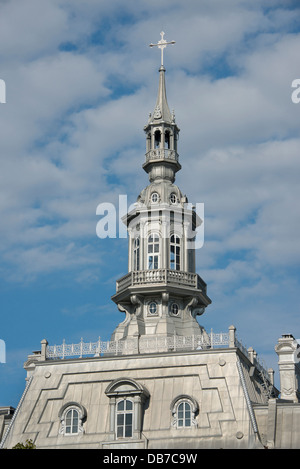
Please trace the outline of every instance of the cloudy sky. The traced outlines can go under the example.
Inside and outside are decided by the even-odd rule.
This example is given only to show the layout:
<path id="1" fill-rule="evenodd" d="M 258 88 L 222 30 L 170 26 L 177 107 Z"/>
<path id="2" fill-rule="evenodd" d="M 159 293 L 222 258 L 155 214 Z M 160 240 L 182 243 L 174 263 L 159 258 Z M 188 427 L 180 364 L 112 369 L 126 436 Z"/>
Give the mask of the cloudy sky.
<path id="1" fill-rule="evenodd" d="M 40 349 L 40 341 L 45 338 L 52 344 L 96 340 L 100 336 L 106 340 L 123 317 L 109 298 L 115 293 L 115 280 L 127 273 L 127 239 L 99 239 L 96 234 L 97 206 L 105 201 L 118 205 L 119 195 L 126 195 L 129 206 L 148 183 L 147 175 L 142 169 L 145 151 L 145 138 L 143 129 L 156 101 L 160 52 L 147 46 L 159 40 L 161 30 L 165 31 L 167 40 L 176 40 L 176 45 L 166 48 L 165 57 L 168 102 L 180 128 L 179 152 L 182 168 L 176 182 L 192 203 L 205 203 L 205 239 L 203 248 L 197 251 L 197 271 L 207 283 L 212 303 L 199 321 L 208 331 L 224 332 L 234 323 L 241 343 L 256 350 L 261 358 L 278 373 L 274 345 L 284 332 L 299 338 L 300 187 L 300 104 L 292 101 L 292 82 L 300 77 L 300 19 L 298 1 L 236 0 L 0 0 L 0 78 L 6 82 L 6 104 L 0 104 L 0 287 L 1 317 L 0 338 L 6 342 L 6 363 L 0 363 L 0 405 L 17 405 L 25 385 L 23 363 L 32 351 Z"/>

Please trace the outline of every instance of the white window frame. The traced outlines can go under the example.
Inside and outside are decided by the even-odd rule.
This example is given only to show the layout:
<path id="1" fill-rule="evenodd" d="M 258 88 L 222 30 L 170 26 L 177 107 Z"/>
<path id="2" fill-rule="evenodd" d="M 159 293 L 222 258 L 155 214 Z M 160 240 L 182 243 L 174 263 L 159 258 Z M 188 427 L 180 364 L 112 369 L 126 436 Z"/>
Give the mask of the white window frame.
<path id="1" fill-rule="evenodd" d="M 169 249 L 169 257 L 170 255 L 169 262 L 169 267 L 171 270 L 180 271 L 181 269 L 181 238 L 175 233 L 174 233 L 170 236 Z M 172 254 L 175 257 L 173 258 L 172 259 Z M 172 252 L 172 247 L 173 249 L 173 254 Z M 171 240 L 174 239 L 173 241 Z"/>
<path id="2" fill-rule="evenodd" d="M 197 427 L 196 415 L 199 411 L 199 407 L 197 401 L 193 397 L 186 395 L 180 395 L 175 398 L 171 403 L 172 421 L 172 426 L 178 429 L 178 430 L 183 429 L 187 429 Z M 187 420 L 186 415 L 186 404 L 190 405 L 189 406 L 190 412 L 190 419 L 189 417 L 190 424 L 186 425 Z M 181 405 L 184 407 L 182 417 L 179 413 Z M 183 425 L 179 424 L 182 420 Z"/>
<path id="3" fill-rule="evenodd" d="M 160 250 L 161 248 L 160 243 L 160 236 L 156 233 L 152 233 L 148 235 L 147 242 L 147 269 L 150 270 L 156 270 L 160 268 Z M 150 259 L 152 256 L 152 260 L 151 265 L 154 267 L 150 267 Z M 149 239 L 152 238 L 152 240 Z"/>
<path id="4" fill-rule="evenodd" d="M 141 384 L 130 378 L 123 378 L 119 378 L 111 382 L 106 389 L 105 392 L 109 399 L 110 414 L 109 423 L 109 432 L 108 436 L 109 440 L 141 439 L 143 414 L 145 401 L 149 399 L 150 396 L 148 390 Z M 117 438 L 117 415 L 122 413 L 118 412 L 117 405 L 123 400 L 131 401 L 133 405 L 132 414 L 132 437 Z"/>
<path id="5" fill-rule="evenodd" d="M 130 398 L 124 397 L 122 398 L 117 400 L 116 405 L 116 411 L 115 416 L 116 420 L 115 424 L 116 434 L 116 440 L 123 439 L 133 438 L 134 413 L 134 402 Z M 120 403 L 124 402 L 124 407 L 123 411 L 118 409 Z M 123 417 L 123 421 L 121 425 L 118 422 L 118 416 L 122 416 Z M 130 424 L 126 424 L 127 416 L 131 416 L 131 420 Z M 130 402 L 131 406 L 130 410 L 126 408 L 128 402 Z M 130 427 L 130 435 L 127 434 L 126 427 Z M 122 430 L 122 435 L 119 435 L 119 431 L 120 427 Z"/>
<path id="6" fill-rule="evenodd" d="M 133 270 L 136 271 L 140 270 L 140 238 L 138 237 L 134 239 L 133 244 Z"/>
<path id="7" fill-rule="evenodd" d="M 83 406 L 77 403 L 68 403 L 63 406 L 59 413 L 60 425 L 59 434 L 62 434 L 66 436 L 75 436 L 84 433 L 83 422 L 86 417 L 86 412 Z M 77 431 L 72 431 L 73 427 L 74 415 L 76 411 L 78 419 L 77 426 Z M 72 413 L 71 422 L 69 425 L 67 422 L 67 418 L 70 411 Z M 71 428 L 71 432 L 66 432 L 69 427 Z"/>

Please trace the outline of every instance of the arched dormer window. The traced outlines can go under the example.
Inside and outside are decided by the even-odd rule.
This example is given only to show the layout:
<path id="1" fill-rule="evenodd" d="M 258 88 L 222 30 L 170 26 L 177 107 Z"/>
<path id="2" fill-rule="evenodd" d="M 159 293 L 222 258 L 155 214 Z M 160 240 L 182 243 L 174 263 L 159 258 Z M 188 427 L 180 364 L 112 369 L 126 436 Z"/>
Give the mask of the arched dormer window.
<path id="1" fill-rule="evenodd" d="M 141 437 L 144 406 L 149 397 L 149 393 L 145 387 L 131 378 L 119 378 L 109 384 L 105 391 L 105 393 L 110 400 L 110 410 L 109 431 L 111 439 L 127 439 L 131 438 L 138 439 Z"/>
<path id="2" fill-rule="evenodd" d="M 116 439 L 125 438 L 132 438 L 133 434 L 133 409 L 134 409 L 132 400 L 127 398 L 123 398 L 117 402 L 116 409 Z"/>
<path id="3" fill-rule="evenodd" d="M 171 425 L 179 429 L 182 428 L 189 428 L 197 426 L 197 423 L 195 417 L 199 410 L 198 404 L 195 399 L 189 396 L 185 395 L 180 395 L 173 400 L 171 404 L 171 410 L 173 419 Z"/>
<path id="4" fill-rule="evenodd" d="M 148 260 L 147 262 L 148 270 L 158 269 L 160 266 L 160 239 L 158 235 L 156 234 L 151 234 L 148 238 L 148 247 L 147 252 Z"/>
<path id="5" fill-rule="evenodd" d="M 77 435 L 84 432 L 83 426 L 83 422 L 86 417 L 86 412 L 83 406 L 77 403 L 72 402 L 64 405 L 61 409 L 59 413 L 59 417 L 61 422 L 59 433 L 66 435 Z"/>
<path id="6" fill-rule="evenodd" d="M 134 240 L 133 247 L 133 270 L 136 271 L 140 269 L 140 240 L 139 238 L 135 238 Z"/>
<path id="7" fill-rule="evenodd" d="M 180 237 L 177 235 L 173 234 L 170 238 L 170 269 L 175 270 L 180 270 Z"/>

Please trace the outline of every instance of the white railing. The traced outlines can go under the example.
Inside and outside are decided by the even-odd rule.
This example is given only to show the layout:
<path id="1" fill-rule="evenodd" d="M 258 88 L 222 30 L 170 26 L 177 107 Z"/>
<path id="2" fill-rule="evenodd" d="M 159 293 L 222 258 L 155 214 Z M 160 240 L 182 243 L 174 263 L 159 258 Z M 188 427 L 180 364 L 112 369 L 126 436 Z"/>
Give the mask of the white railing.
<path id="1" fill-rule="evenodd" d="M 96 357 L 122 354 L 149 353 L 164 351 L 181 351 L 198 350 L 219 347 L 229 347 L 229 333 L 216 333 L 211 332 L 210 334 L 190 336 L 177 336 L 155 337 L 129 338 L 125 340 L 113 341 L 103 341 L 99 338 L 97 342 L 90 342 L 86 343 L 82 340 L 76 344 L 66 344 L 64 340 L 62 345 L 47 345 L 46 352 L 46 359 L 64 359 L 70 357 L 76 357 L 80 358 L 92 355 Z"/>
<path id="2" fill-rule="evenodd" d="M 205 283 L 198 274 L 189 272 L 173 270 L 169 269 L 156 269 L 152 270 L 148 270 L 134 271 L 130 272 L 121 278 L 116 282 L 117 288 L 117 293 L 127 288 L 132 285 L 133 286 L 146 285 L 150 283 L 153 284 L 170 284 L 183 285 L 203 290 L 206 294 L 206 285 Z"/>

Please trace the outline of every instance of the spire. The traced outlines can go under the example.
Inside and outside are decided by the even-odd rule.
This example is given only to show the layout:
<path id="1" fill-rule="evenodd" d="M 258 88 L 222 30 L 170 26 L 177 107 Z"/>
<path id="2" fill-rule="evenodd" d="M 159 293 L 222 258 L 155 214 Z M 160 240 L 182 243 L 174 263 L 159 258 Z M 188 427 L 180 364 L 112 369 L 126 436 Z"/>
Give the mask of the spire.
<path id="1" fill-rule="evenodd" d="M 162 122 L 169 123 L 174 123 L 174 118 L 170 112 L 168 104 L 166 95 L 165 74 L 165 70 L 163 62 L 163 52 L 167 45 L 171 44 L 175 44 L 175 40 L 168 42 L 164 39 L 164 34 L 163 30 L 160 34 L 162 39 L 156 44 L 150 44 L 150 48 L 156 46 L 161 50 L 161 66 L 159 70 L 160 75 L 159 80 L 159 86 L 157 99 L 155 108 L 153 113 L 150 118 L 149 123 L 158 123 Z"/>
<path id="2" fill-rule="evenodd" d="M 142 167 L 149 175 L 150 182 L 161 180 L 166 180 L 174 182 L 176 172 L 182 168 L 178 160 L 177 147 L 178 134 L 180 130 L 176 124 L 174 113 L 171 113 L 167 102 L 165 78 L 165 68 L 163 62 L 163 50 L 169 44 L 174 44 L 176 41 L 167 42 L 163 37 L 165 32 L 162 32 L 160 41 L 156 44 L 150 44 L 150 47 L 156 46 L 161 49 L 161 65 L 159 69 L 159 84 L 157 98 L 154 110 L 152 114 L 150 113 L 147 125 L 143 128 L 147 136 L 146 145 L 146 161 Z"/>
<path id="3" fill-rule="evenodd" d="M 157 99 L 154 111 L 150 118 L 151 123 L 158 123 L 162 122 L 169 123 L 174 123 L 174 118 L 171 113 L 168 105 L 166 93 L 165 76 L 165 69 L 163 65 L 162 65 L 159 70 L 160 75 L 159 80 L 159 85 Z"/>

